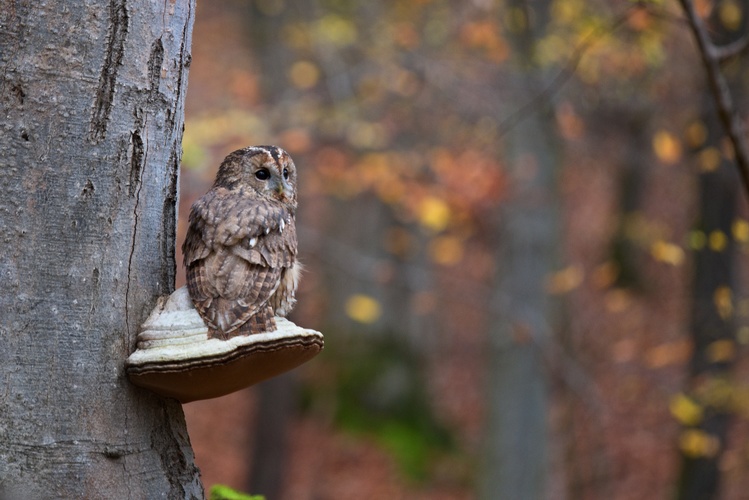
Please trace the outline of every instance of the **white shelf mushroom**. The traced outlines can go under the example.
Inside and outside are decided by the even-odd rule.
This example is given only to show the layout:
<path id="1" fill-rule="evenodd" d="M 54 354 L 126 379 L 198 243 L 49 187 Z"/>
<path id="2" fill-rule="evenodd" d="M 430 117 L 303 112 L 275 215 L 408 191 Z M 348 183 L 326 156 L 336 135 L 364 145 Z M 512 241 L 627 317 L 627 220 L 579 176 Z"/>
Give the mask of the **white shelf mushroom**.
<path id="1" fill-rule="evenodd" d="M 163 396 L 175 398 L 183 403 L 222 396 L 257 383 L 290 370 L 313 358 L 323 349 L 324 341 L 321 332 L 302 328 L 284 318 L 276 317 L 277 330 L 271 332 L 237 336 L 224 340 L 208 337 L 208 329 L 195 309 L 186 288 L 182 287 L 168 297 L 162 297 L 142 327 L 138 336 L 137 349 L 127 360 L 126 369 L 131 382 Z"/>

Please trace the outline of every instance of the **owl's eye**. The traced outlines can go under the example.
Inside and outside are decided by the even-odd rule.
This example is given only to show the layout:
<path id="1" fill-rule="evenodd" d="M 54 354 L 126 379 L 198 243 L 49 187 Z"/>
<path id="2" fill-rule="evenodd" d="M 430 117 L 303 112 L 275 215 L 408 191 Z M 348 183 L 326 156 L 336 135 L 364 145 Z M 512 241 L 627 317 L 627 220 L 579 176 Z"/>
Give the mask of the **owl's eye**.
<path id="1" fill-rule="evenodd" d="M 270 173 L 268 169 L 262 168 L 264 169 L 260 169 L 255 172 L 255 177 L 260 180 L 265 180 L 269 179 L 270 175 Z"/>
<path id="2" fill-rule="evenodd" d="M 286 168 L 284 168 L 283 171 L 283 178 L 287 180 L 288 180 L 289 176 L 289 170 Z"/>

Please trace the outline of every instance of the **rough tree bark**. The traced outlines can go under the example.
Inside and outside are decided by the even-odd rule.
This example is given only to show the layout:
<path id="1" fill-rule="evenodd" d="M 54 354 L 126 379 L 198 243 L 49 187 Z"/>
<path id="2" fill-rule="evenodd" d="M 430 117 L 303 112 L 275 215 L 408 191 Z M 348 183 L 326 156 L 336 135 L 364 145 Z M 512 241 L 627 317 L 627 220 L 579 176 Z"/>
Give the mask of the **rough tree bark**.
<path id="1" fill-rule="evenodd" d="M 174 279 L 175 214 L 183 121 L 183 110 L 195 2 L 127 0 L 70 3 L 63 0 L 0 0 L 0 231 L 3 248 L 0 263 L 0 487 L 12 498 L 204 498 L 180 406 L 127 383 L 123 362 L 134 347 L 136 331 L 159 295 L 172 291 Z"/>

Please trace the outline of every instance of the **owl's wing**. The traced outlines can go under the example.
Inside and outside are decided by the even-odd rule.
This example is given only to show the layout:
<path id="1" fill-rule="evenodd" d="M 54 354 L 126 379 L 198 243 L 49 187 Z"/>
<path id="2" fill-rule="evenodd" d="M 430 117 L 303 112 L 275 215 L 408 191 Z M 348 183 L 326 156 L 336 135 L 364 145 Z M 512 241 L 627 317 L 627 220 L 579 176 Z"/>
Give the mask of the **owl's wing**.
<path id="1" fill-rule="evenodd" d="M 220 252 L 211 255 L 207 258 L 196 262 L 188 268 L 187 277 L 188 288 L 195 307 L 209 328 L 228 334 L 240 327 L 261 310 L 278 285 L 283 268 L 272 268 L 248 263 L 242 259 L 231 254 Z"/>
<path id="2" fill-rule="evenodd" d="M 297 241 L 294 217 L 290 215 L 286 215 L 281 223 L 274 226 L 265 226 L 262 230 L 253 232 L 230 247 L 233 254 L 238 256 L 251 263 L 274 268 L 284 268 L 291 267 L 296 260 L 297 248 Z"/>
<path id="3" fill-rule="evenodd" d="M 190 225 L 183 249 L 188 273 L 188 288 L 196 308 L 209 327 L 229 333 L 244 324 L 265 305 L 278 286 L 283 269 L 292 265 L 296 255 L 296 236 L 292 216 L 283 206 L 245 196 L 240 192 L 231 192 L 221 188 L 211 191 L 193 205 L 190 217 Z"/>
<path id="4" fill-rule="evenodd" d="M 295 293 L 297 288 L 302 271 L 302 265 L 297 261 L 290 267 L 284 268 L 281 274 L 279 286 L 269 300 L 269 304 L 274 311 L 275 315 L 285 317 L 289 314 L 294 307 L 296 303 Z"/>
<path id="5" fill-rule="evenodd" d="M 233 247 L 237 245 L 250 251 L 246 256 L 247 260 L 252 262 L 262 260 L 254 250 L 258 250 L 260 241 L 264 240 L 267 247 L 265 257 L 271 257 L 272 252 L 279 248 L 277 237 L 286 242 L 280 246 L 296 255 L 296 234 L 293 230 L 293 215 L 282 205 L 254 198 L 241 189 L 231 191 L 225 188 L 217 188 L 209 191 L 192 206 L 187 237 L 183 246 L 184 262 L 187 267 L 197 260 L 206 258 L 211 251 L 219 247 Z M 286 231 L 291 225 L 292 233 Z M 268 261 L 267 265 L 275 266 Z"/>

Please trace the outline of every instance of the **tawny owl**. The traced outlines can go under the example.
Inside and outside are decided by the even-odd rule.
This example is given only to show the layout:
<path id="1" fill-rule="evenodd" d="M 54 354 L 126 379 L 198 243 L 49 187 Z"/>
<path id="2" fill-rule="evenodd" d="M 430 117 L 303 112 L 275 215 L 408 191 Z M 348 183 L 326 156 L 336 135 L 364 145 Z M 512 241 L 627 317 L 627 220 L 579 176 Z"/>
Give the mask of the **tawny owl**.
<path id="1" fill-rule="evenodd" d="M 295 293 L 301 268 L 297 260 L 297 242 L 295 224 L 297 171 L 291 157 L 283 149 L 273 146 L 255 146 L 235 151 L 227 156 L 220 166 L 213 187 L 191 207 L 187 236 L 183 248 L 189 294 L 197 310 L 209 328 L 209 337 L 225 339 L 236 336 L 276 330 L 274 315 L 286 316 L 295 304 Z"/>

